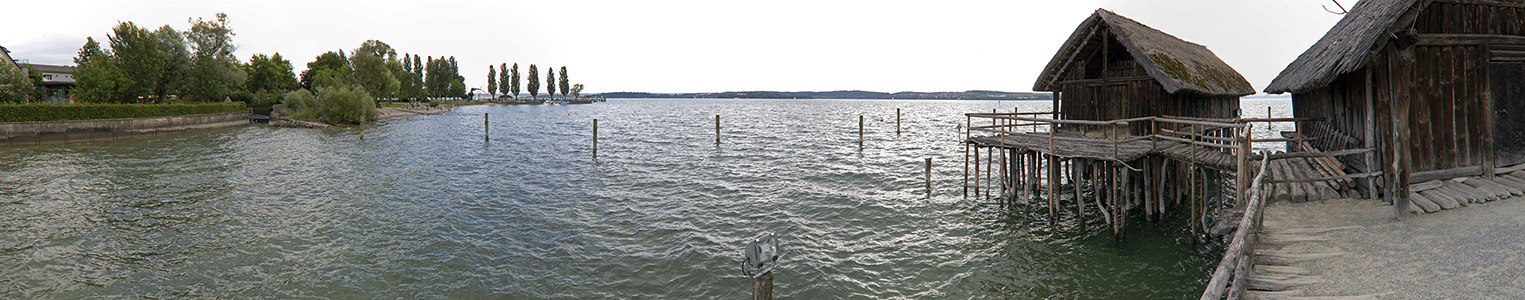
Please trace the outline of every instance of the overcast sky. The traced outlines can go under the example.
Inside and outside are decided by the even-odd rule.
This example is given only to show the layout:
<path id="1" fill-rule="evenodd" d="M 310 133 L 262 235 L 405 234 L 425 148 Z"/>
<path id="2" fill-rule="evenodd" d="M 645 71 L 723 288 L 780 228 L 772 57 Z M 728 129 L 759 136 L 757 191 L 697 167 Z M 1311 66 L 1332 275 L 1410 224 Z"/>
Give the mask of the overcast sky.
<path id="1" fill-rule="evenodd" d="M 239 58 L 246 61 L 253 53 L 279 53 L 292 62 L 298 73 L 321 52 L 342 49 L 348 52 L 369 39 L 382 40 L 401 52 L 430 56 L 456 56 L 468 86 L 486 88 L 486 66 L 504 63 L 569 68 L 570 81 L 587 85 L 585 93 L 623 91 L 673 92 L 870 90 L 882 92 L 992 90 L 1029 92 L 1038 73 L 1081 21 L 1099 8 L 1105 8 L 1181 38 L 1207 46 L 1248 79 L 1259 90 L 1342 17 L 1325 11 L 1324 6 L 1336 9 L 1330 0 L 1270 0 L 860 1 L 797 0 L 745 1 L 685 1 L 569 0 L 507 1 L 386 1 L 271 0 L 253 1 L 90 1 L 54 0 L 7 2 L 0 23 L 0 42 L 14 57 L 41 64 L 69 64 L 88 35 L 104 42 L 117 21 L 129 21 L 151 29 L 167 24 L 182 31 L 188 28 L 187 18 L 213 18 L 218 11 L 228 13 Z M 1340 0 L 1349 9 L 1356 0 Z"/>

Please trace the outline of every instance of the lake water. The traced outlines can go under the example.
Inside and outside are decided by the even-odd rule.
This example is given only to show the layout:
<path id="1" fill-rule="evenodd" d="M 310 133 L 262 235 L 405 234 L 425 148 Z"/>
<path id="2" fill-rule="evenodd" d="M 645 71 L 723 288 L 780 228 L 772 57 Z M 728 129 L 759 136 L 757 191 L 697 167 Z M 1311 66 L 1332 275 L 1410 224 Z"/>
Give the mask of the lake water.
<path id="1" fill-rule="evenodd" d="M 250 126 L 93 142 L 0 148 L 0 296 L 7 298 L 87 298 L 122 295 L 156 298 L 592 298 L 739 299 L 751 293 L 740 266 L 742 243 L 763 232 L 777 232 L 786 250 L 776 274 L 775 293 L 779 298 L 983 298 L 1120 299 L 1196 297 L 1222 250 L 1220 245 L 1193 245 L 1180 217 L 1153 224 L 1137 220 L 1123 245 L 1115 245 L 1095 216 L 1084 230 L 1072 220 L 1050 228 L 1042 217 L 963 198 L 959 125 L 965 112 L 1049 109 L 1047 101 L 983 101 L 614 99 L 601 104 L 560 106 L 467 106 L 443 115 L 403 117 L 357 128 L 320 130 Z M 1244 100 L 1250 116 L 1267 106 L 1290 107 L 1285 99 Z M 924 195 L 923 159 L 934 161 L 934 195 Z M 591 154 L 591 122 L 599 119 L 598 157 Z M 902 135 L 895 134 L 895 108 L 902 108 Z M 714 115 L 721 115 L 721 142 L 715 144 Z M 858 115 L 866 117 L 863 145 L 858 140 Z M 483 138 L 483 113 L 489 113 L 490 139 Z"/>

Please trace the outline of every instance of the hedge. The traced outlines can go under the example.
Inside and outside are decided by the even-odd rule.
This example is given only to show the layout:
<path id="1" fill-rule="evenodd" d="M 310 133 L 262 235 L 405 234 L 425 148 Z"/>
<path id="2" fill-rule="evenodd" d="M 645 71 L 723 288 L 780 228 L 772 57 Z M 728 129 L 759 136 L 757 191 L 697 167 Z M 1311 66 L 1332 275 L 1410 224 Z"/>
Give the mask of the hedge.
<path id="1" fill-rule="evenodd" d="M 244 102 L 217 102 L 213 103 L 164 104 L 78 104 L 64 105 L 42 104 L 0 104 L 0 122 L 18 122 L 53 121 L 129 118 L 152 117 L 239 112 L 247 111 Z"/>

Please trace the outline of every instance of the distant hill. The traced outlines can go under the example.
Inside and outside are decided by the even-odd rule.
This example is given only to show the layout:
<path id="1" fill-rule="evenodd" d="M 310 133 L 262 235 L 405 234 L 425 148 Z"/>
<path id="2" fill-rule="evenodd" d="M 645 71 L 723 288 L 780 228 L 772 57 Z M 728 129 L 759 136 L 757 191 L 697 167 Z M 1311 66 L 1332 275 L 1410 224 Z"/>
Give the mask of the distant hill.
<path id="1" fill-rule="evenodd" d="M 618 92 L 591 94 L 590 96 L 610 98 L 712 98 L 791 99 L 924 99 L 947 100 L 1052 100 L 1052 93 L 1010 92 L 975 90 L 960 92 L 904 92 L 890 93 L 852 90 L 850 91 L 791 92 L 767 91 L 739 91 L 712 93 L 655 93 L 633 92 Z"/>

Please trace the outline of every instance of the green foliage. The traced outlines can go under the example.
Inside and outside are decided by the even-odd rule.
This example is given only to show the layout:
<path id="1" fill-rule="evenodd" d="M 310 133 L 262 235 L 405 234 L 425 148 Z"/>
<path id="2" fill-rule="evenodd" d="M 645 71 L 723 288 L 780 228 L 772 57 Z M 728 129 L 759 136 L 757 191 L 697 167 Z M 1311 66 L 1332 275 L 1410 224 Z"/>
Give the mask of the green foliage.
<path id="1" fill-rule="evenodd" d="M 497 81 L 497 84 L 500 92 L 505 95 L 509 95 L 509 84 L 508 82 L 510 78 L 508 67 L 506 63 L 500 63 Z M 517 96 L 515 95 L 510 95 L 510 97 Z"/>
<path id="2" fill-rule="evenodd" d="M 357 49 L 355 55 L 350 58 L 350 62 L 353 69 L 354 83 L 365 90 L 368 94 L 388 98 L 393 97 L 399 89 L 400 82 L 388 68 L 386 59 L 371 52 L 378 51 L 389 52 L 391 48 L 366 50 L 366 47 L 381 47 L 386 45 L 375 40 L 371 40 Z"/>
<path id="3" fill-rule="evenodd" d="M 95 45 L 97 49 L 81 49 L 82 57 L 77 57 L 76 60 L 85 62 L 76 67 L 74 75 L 76 86 L 70 91 L 76 101 L 84 103 L 118 103 L 128 95 L 128 86 L 136 83 L 112 61 L 111 55 L 101 51 L 93 41 L 87 41 L 86 48 Z"/>
<path id="4" fill-rule="evenodd" d="M 332 124 L 351 124 L 374 120 L 379 114 L 371 97 L 363 89 L 355 87 L 325 87 L 319 86 L 317 96 L 304 89 L 286 93 L 282 102 L 286 107 L 281 113 L 282 118 L 303 119 L 313 119 Z"/>
<path id="5" fill-rule="evenodd" d="M 26 103 L 39 100 L 36 96 L 37 87 L 34 83 L 32 79 L 27 77 L 16 65 L 8 62 L 0 62 L 0 103 Z"/>
<path id="6" fill-rule="evenodd" d="M 113 59 L 120 71 L 130 76 L 133 82 L 120 86 L 125 92 L 116 96 L 121 97 L 113 101 L 120 103 L 132 103 L 145 98 L 153 93 L 163 74 L 166 62 L 165 55 L 160 48 L 160 44 L 153 32 L 146 28 L 140 27 L 131 22 L 119 22 L 117 26 L 113 28 L 113 34 L 108 37 Z"/>
<path id="7" fill-rule="evenodd" d="M 184 34 L 193 50 L 190 81 L 184 92 L 191 98 L 206 101 L 220 100 L 224 96 L 229 94 L 231 88 L 242 86 L 247 75 L 237 66 L 233 53 L 236 49 L 232 42 L 234 34 L 228 26 L 227 14 L 218 12 L 215 20 L 208 21 L 200 18 L 190 21 L 192 28 Z"/>
<path id="8" fill-rule="evenodd" d="M 554 99 L 555 94 L 557 90 L 556 85 L 555 70 L 548 68 L 546 78 L 546 89 L 548 97 Z"/>
<path id="9" fill-rule="evenodd" d="M 462 99 L 468 99 L 469 97 L 465 88 L 464 82 L 460 79 L 455 79 L 451 84 L 448 90 L 447 95 L 449 97 L 454 97 Z"/>
<path id="10" fill-rule="evenodd" d="M 426 94 L 430 97 L 459 97 L 465 94 L 464 83 L 459 93 L 452 87 L 455 81 L 460 81 L 464 82 L 464 78 L 459 75 L 458 69 L 454 57 L 435 59 L 430 57 L 427 64 L 423 78 Z"/>
<path id="11" fill-rule="evenodd" d="M 527 87 L 528 91 L 532 96 L 532 98 L 538 99 L 539 88 L 538 73 L 537 66 L 532 63 L 529 67 L 528 74 Z"/>
<path id="12" fill-rule="evenodd" d="M 355 50 L 354 54 L 355 56 L 368 55 L 385 59 L 395 59 L 396 53 L 394 49 L 389 45 L 383 42 L 376 40 L 368 40 L 363 42 L 361 46 Z"/>
<path id="13" fill-rule="evenodd" d="M 348 86 L 350 83 L 346 71 L 324 68 L 322 69 L 318 69 L 314 79 L 313 86 L 321 88 L 322 87 L 338 88 Z"/>
<path id="14" fill-rule="evenodd" d="M 318 102 L 320 103 L 319 118 L 325 122 L 332 124 L 351 123 L 356 124 L 375 119 L 379 114 L 372 99 L 365 91 L 354 88 L 339 88 L 319 87 Z"/>
<path id="15" fill-rule="evenodd" d="M 282 117 L 296 119 L 317 119 L 318 103 L 316 96 L 306 89 L 300 89 L 295 91 L 287 92 L 280 103 L 286 105 L 283 111 L 280 112 Z"/>
<path id="16" fill-rule="evenodd" d="M 574 84 L 572 88 L 570 90 L 571 94 L 574 99 L 579 97 L 581 93 L 584 88 L 584 84 Z"/>
<path id="17" fill-rule="evenodd" d="M 566 67 L 562 66 L 560 69 L 560 75 L 559 80 L 560 92 L 565 98 L 569 93 L 571 88 L 569 84 Z"/>
<path id="18" fill-rule="evenodd" d="M 517 63 L 514 63 L 509 71 L 510 72 L 509 85 L 509 92 L 513 98 L 517 99 L 521 90 L 520 87 L 520 81 L 521 79 L 519 69 Z"/>
<path id="19" fill-rule="evenodd" d="M 494 66 L 489 65 L 489 71 L 487 79 L 488 85 L 488 91 L 490 96 L 495 98 L 498 92 L 497 76 L 498 77 L 496 69 Z"/>
<path id="20" fill-rule="evenodd" d="M 243 67 L 248 76 L 245 86 L 246 91 L 257 92 L 261 91 L 276 92 L 283 91 L 297 84 L 296 77 L 290 62 L 281 57 L 278 52 L 268 57 L 263 54 L 255 54 Z"/>
<path id="21" fill-rule="evenodd" d="M 330 51 L 319 55 L 314 60 L 306 65 L 308 68 L 301 73 L 300 85 L 305 89 L 313 90 L 319 85 L 315 82 L 321 70 L 329 70 L 337 73 L 340 78 L 348 78 L 351 71 L 348 60 L 343 56 L 342 51 L 338 52 Z"/>
<path id="22" fill-rule="evenodd" d="M 153 88 L 153 94 L 162 101 L 168 100 L 170 96 L 178 94 L 188 84 L 191 65 L 190 54 L 183 34 L 167 25 L 163 25 L 153 33 L 157 40 L 160 52 L 164 55 L 164 68 L 159 80 Z"/>
<path id="23" fill-rule="evenodd" d="M 245 104 L 240 102 L 217 102 L 215 103 L 178 104 L 85 104 L 63 105 L 41 104 L 0 104 L 0 122 L 23 122 L 104 119 L 150 117 L 239 112 L 245 111 Z"/>

